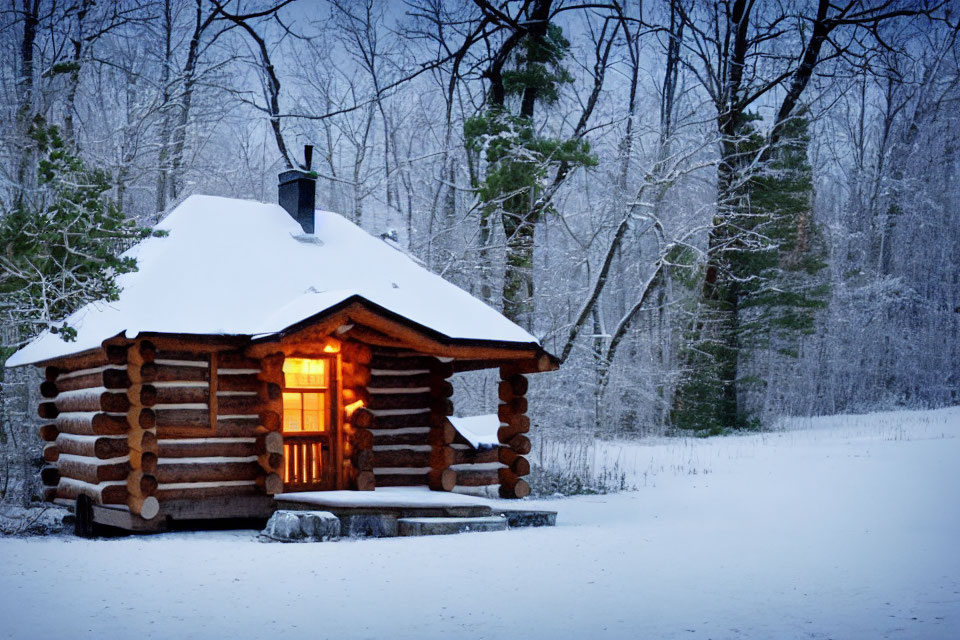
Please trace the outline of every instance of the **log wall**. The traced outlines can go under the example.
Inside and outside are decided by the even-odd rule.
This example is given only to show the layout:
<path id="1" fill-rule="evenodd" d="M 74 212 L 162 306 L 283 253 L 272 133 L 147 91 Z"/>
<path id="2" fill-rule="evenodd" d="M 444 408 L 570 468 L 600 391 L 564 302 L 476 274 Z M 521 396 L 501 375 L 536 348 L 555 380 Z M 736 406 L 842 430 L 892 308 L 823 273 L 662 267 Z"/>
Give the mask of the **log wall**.
<path id="1" fill-rule="evenodd" d="M 166 501 L 281 493 L 283 489 L 284 447 L 281 428 L 284 353 L 259 352 L 251 358 L 242 350 L 160 338 L 105 345 L 101 350 L 62 360 L 47 370 L 38 414 L 47 421 L 40 429 L 46 466 L 41 473 L 46 498 L 73 500 L 84 494 L 97 504 L 126 505 L 132 513 L 151 520 Z M 476 450 L 450 424 L 453 365 L 434 357 L 386 347 L 373 347 L 349 340 L 341 344 L 337 393 L 341 396 L 343 448 L 334 462 L 340 486 L 361 490 L 390 486 L 427 486 L 435 490 L 498 485 L 501 497 L 520 498 L 528 495 L 529 451 L 526 378 L 516 369 L 501 367 L 498 447 Z"/>
<path id="2" fill-rule="evenodd" d="M 452 373 L 452 367 L 436 358 L 395 349 L 375 348 L 372 353 L 369 369 L 370 377 L 366 387 L 367 403 L 353 414 L 352 427 L 370 432 L 371 452 L 370 460 L 361 462 L 371 465 L 376 486 L 427 486 L 440 490 L 452 490 L 455 478 L 449 468 L 452 461 L 452 452 L 447 441 L 435 435 L 446 431 L 442 425 L 452 413 L 452 387 L 447 379 Z"/>
<path id="3" fill-rule="evenodd" d="M 448 419 L 453 412 L 451 398 L 453 389 L 449 379 L 453 372 L 453 366 L 434 357 L 394 349 L 374 348 L 370 362 L 366 394 L 358 388 L 349 396 L 364 399 L 363 407 L 352 414 L 349 426 L 353 477 L 372 468 L 374 486 L 427 486 L 435 490 L 451 491 L 455 489 L 498 485 L 501 497 L 523 497 L 529 494 L 529 487 L 523 477 L 529 473 L 529 462 L 524 456 L 531 450 L 527 435 L 530 423 L 526 415 L 527 378 L 508 367 L 502 368 L 499 387 L 501 428 L 498 433 L 500 446 L 477 450 L 458 434 Z M 352 371 L 358 366 L 348 364 L 349 349 L 344 349 L 344 371 Z M 367 454 L 366 442 L 372 443 L 372 456 Z M 363 375 L 367 375 L 366 369 L 359 365 Z M 345 384 L 351 378 L 344 373 Z"/>
<path id="4" fill-rule="evenodd" d="M 499 470 L 506 467 L 500 460 L 502 446 L 485 447 L 477 449 L 457 433 L 451 447 L 454 451 L 454 461 L 450 468 L 456 473 L 456 488 L 461 489 L 465 488 L 472 489 L 479 487 L 493 486 L 500 484 Z"/>
<path id="5" fill-rule="evenodd" d="M 156 355 L 156 347 L 150 341 L 139 341 L 126 348 L 124 355 L 127 365 L 127 396 L 130 403 L 127 412 L 128 431 L 127 440 L 129 455 L 129 473 L 125 479 L 128 494 L 127 504 L 131 512 L 148 520 L 157 516 L 159 512 L 159 502 L 157 497 L 158 481 L 156 474 L 158 469 L 158 455 L 155 406 L 158 400 L 158 388 L 154 386 L 156 366 L 154 362 Z"/>
<path id="6" fill-rule="evenodd" d="M 128 496 L 126 479 L 130 472 L 130 451 L 127 443 L 129 426 L 127 416 L 132 403 L 127 392 L 130 386 L 125 353 L 100 349 L 60 360 L 57 366 L 48 366 L 40 389 L 43 399 L 38 408 L 38 414 L 48 422 L 40 428 L 39 435 L 46 443 L 42 455 L 48 464 L 41 471 L 45 500 L 74 500 L 81 495 L 88 496 L 95 504 L 127 504 Z"/>
<path id="7" fill-rule="evenodd" d="M 526 414 L 528 406 L 525 396 L 528 388 L 528 380 L 515 369 L 505 366 L 500 369 L 501 381 L 498 386 L 499 399 L 498 416 L 502 423 L 497 435 L 501 445 L 498 454 L 499 462 L 505 466 L 497 470 L 500 487 L 500 496 L 504 498 L 523 498 L 530 494 L 530 487 L 523 477 L 529 474 L 530 470 L 529 462 L 524 456 L 530 452 L 531 446 L 529 438 L 525 435 L 530 430 L 530 421 Z"/>
<path id="8" fill-rule="evenodd" d="M 66 358 L 47 369 L 38 414 L 49 421 L 40 430 L 47 465 L 41 473 L 46 498 L 72 500 L 86 494 L 96 505 L 127 505 L 131 513 L 148 520 L 157 516 L 164 501 L 282 492 L 282 438 L 280 434 L 280 385 L 282 356 L 253 360 L 239 352 L 185 343 L 180 345 L 161 338 L 159 346 L 148 340 L 106 345 L 96 354 L 85 353 L 82 358 Z"/>
<path id="9" fill-rule="evenodd" d="M 156 443 L 158 454 L 156 495 L 161 501 L 280 493 L 282 489 L 283 446 L 280 434 L 282 355 L 269 355 L 259 359 L 248 358 L 239 350 L 219 350 L 161 345 L 157 350 L 155 359 L 157 399 L 154 409 L 156 417 Z"/>
<path id="10" fill-rule="evenodd" d="M 368 346 L 357 342 L 348 341 L 341 344 L 341 369 L 340 384 L 342 392 L 341 410 L 343 414 L 341 422 L 343 431 L 342 472 L 342 486 L 357 490 L 374 490 L 376 486 L 376 478 L 374 474 L 374 436 L 370 430 L 372 414 L 369 412 L 370 396 L 368 389 L 372 377 L 371 372 L 372 351 Z"/>
<path id="11" fill-rule="evenodd" d="M 454 474 L 456 488 L 470 492 L 476 488 L 499 485 L 499 496 L 506 498 L 521 498 L 530 494 L 529 484 L 522 478 L 530 473 L 529 461 L 524 456 L 530 452 L 530 441 L 525 434 L 529 431 L 530 421 L 526 415 L 527 403 L 525 396 L 528 386 L 526 378 L 511 367 L 501 367 L 501 380 L 498 386 L 499 405 L 498 414 L 501 424 L 498 434 L 499 445 L 477 449 L 461 436 L 443 416 L 432 416 L 437 429 L 431 435 L 431 442 L 443 443 L 452 450 L 452 459 L 448 470 Z"/>

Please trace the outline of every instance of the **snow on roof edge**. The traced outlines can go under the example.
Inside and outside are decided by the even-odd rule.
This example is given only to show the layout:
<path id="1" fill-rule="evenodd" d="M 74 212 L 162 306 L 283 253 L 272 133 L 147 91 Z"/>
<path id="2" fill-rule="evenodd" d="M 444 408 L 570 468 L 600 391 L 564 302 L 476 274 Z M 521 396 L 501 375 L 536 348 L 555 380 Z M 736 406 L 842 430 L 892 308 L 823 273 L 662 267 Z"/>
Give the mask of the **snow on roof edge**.
<path id="1" fill-rule="evenodd" d="M 531 342 L 522 342 L 452 337 L 413 321 L 358 294 L 354 293 L 338 303 L 306 318 L 297 321 L 277 331 L 258 334 L 236 334 L 220 333 L 216 334 L 183 332 L 171 333 L 166 335 L 185 335 L 201 337 L 208 336 L 248 338 L 260 342 L 276 336 L 282 337 L 317 322 L 343 309 L 356 302 L 360 302 L 378 314 L 394 319 L 451 346 L 464 345 L 477 346 L 496 345 L 502 348 L 521 350 L 526 349 L 539 350 L 550 355 L 539 341 Z M 28 346 L 26 345 L 7 358 L 4 367 L 9 368 L 33 365 L 40 366 L 53 361 L 78 355 L 97 349 L 97 345 L 62 353 L 54 357 L 35 359 L 15 359 Z M 130 332 L 130 328 L 107 338 L 108 340 Z M 162 332 L 146 331 L 147 335 L 164 335 Z"/>
<path id="2" fill-rule="evenodd" d="M 452 337 L 432 328 L 416 322 L 401 314 L 379 304 L 358 293 L 354 293 L 340 302 L 311 316 L 304 318 L 270 334 L 263 334 L 264 336 L 277 335 L 282 336 L 308 326 L 356 302 L 360 302 L 369 307 L 372 311 L 412 327 L 423 333 L 437 337 L 443 342 L 448 342 L 452 345 L 503 345 L 507 348 L 536 348 L 545 351 L 539 341 L 526 342 L 492 339 L 462 338 Z"/>
<path id="3" fill-rule="evenodd" d="M 233 336 L 263 339 L 318 320 L 344 300 L 361 301 L 368 309 L 449 345 L 490 345 L 545 353 L 537 337 L 502 315 L 500 311 L 429 270 L 411 254 L 372 235 L 337 213 L 316 211 L 316 246 L 290 241 L 301 228 L 278 204 L 193 194 L 174 206 L 156 226 L 169 232 L 162 238 L 148 238 L 124 253 L 137 259 L 138 269 L 117 279 L 121 290 L 119 300 L 90 302 L 65 320 L 79 331 L 73 343 L 45 330 L 6 360 L 7 367 L 50 362 L 94 350 L 114 336 L 159 335 Z M 211 280 L 195 278 L 196 273 L 211 274 Z M 361 252 L 366 259 L 356 262 L 356 253 Z"/>

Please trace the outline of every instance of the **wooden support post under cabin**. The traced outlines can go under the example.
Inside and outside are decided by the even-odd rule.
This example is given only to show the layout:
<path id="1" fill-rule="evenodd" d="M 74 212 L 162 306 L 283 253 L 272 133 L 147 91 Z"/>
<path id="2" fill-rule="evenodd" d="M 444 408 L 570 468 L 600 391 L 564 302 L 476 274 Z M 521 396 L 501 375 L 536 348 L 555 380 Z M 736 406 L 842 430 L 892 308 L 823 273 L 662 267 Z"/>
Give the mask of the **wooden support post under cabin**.
<path id="1" fill-rule="evenodd" d="M 263 437 L 263 452 L 258 454 L 257 463 L 263 473 L 262 488 L 264 493 L 271 495 L 282 493 L 283 485 L 284 453 L 282 449 L 282 437 L 279 433 L 283 408 L 282 395 L 284 354 L 279 352 L 267 355 L 260 359 L 258 364 L 259 372 L 255 375 L 259 383 L 257 400 L 260 422 L 258 430 Z M 215 356 L 211 363 L 211 376 L 217 377 L 215 367 L 219 365 Z M 227 384 L 242 384 L 242 381 L 231 381 Z M 211 397 L 216 396 L 216 391 L 211 387 Z M 223 382 L 235 376 L 224 376 Z M 223 365 L 238 364 L 227 361 Z M 226 400 L 232 396 L 225 396 L 222 400 Z M 234 391 L 225 387 L 224 391 Z"/>
<path id="2" fill-rule="evenodd" d="M 141 340 L 128 345 L 125 353 L 127 369 L 126 373 L 129 386 L 126 391 L 130 404 L 127 413 L 129 428 L 127 435 L 127 444 L 129 451 L 129 472 L 126 479 L 128 497 L 127 504 L 131 512 L 147 520 L 153 519 L 159 512 L 159 502 L 155 495 L 158 485 L 156 475 L 159 463 L 155 415 L 150 407 L 158 401 L 158 390 L 149 383 L 156 375 L 156 368 L 153 362 L 156 356 L 156 347 L 149 341 Z"/>
<path id="3" fill-rule="evenodd" d="M 530 469 L 529 462 L 522 456 L 530 452 L 530 441 L 524 434 L 529 431 L 530 425 L 529 418 L 525 415 L 528 405 L 525 396 L 528 389 L 528 382 L 524 376 L 508 366 L 500 368 L 501 381 L 498 386 L 498 395 L 501 403 L 498 409 L 498 415 L 501 421 L 498 438 L 502 446 L 498 455 L 499 461 L 507 466 L 496 471 L 500 487 L 500 496 L 504 498 L 523 498 L 530 494 L 530 486 L 521 477 L 528 474 Z"/>
<path id="4" fill-rule="evenodd" d="M 453 413 L 453 407 L 450 398 L 453 394 L 453 388 L 448 379 L 453 371 L 451 364 L 435 360 L 431 365 L 428 379 L 431 399 L 431 410 L 429 419 L 430 431 L 426 437 L 431 448 L 428 460 L 430 468 L 428 475 L 428 486 L 435 491 L 452 491 L 458 482 L 458 473 L 450 468 L 455 458 L 454 450 L 449 446 L 452 442 L 455 432 L 447 417 Z"/>

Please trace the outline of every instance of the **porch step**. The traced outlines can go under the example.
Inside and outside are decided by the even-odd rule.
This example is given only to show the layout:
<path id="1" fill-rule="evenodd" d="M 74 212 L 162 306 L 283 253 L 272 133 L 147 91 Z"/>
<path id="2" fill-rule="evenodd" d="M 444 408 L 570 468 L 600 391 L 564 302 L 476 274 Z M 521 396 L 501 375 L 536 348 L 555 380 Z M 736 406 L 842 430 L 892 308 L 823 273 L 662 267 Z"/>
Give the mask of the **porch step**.
<path id="1" fill-rule="evenodd" d="M 505 517 L 510 528 L 556 526 L 557 511 L 545 510 L 515 509 L 503 509 L 498 511 L 501 515 Z"/>
<path id="2" fill-rule="evenodd" d="M 340 538 L 341 528 L 340 520 L 333 514 L 325 511 L 304 511 L 278 510 L 271 517 L 267 523 L 266 527 L 261 533 L 262 539 L 266 541 L 291 542 L 317 542 Z"/>
<path id="3" fill-rule="evenodd" d="M 476 531 L 502 531 L 507 529 L 507 519 L 502 516 L 488 516 L 486 517 L 425 517 L 401 518 L 397 520 L 398 529 L 397 536 L 445 535 Z"/>

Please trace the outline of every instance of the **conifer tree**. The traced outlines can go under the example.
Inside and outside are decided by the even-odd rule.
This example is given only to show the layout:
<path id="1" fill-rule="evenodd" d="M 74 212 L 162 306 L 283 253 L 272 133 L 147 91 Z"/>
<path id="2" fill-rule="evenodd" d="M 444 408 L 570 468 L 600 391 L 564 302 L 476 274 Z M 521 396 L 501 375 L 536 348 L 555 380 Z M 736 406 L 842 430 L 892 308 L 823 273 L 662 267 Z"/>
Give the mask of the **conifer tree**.
<path id="1" fill-rule="evenodd" d="M 791 118 L 768 161 L 760 170 L 740 166 L 740 181 L 732 199 L 727 231 L 731 239 L 708 268 L 722 269 L 724 274 L 705 274 L 705 288 L 689 330 L 691 340 L 686 349 L 687 376 L 678 389 L 672 419 L 675 427 L 716 433 L 728 428 L 745 428 L 757 423 L 738 399 L 735 386 L 765 383 L 757 375 L 746 375 L 739 363 L 747 356 L 760 349 L 773 349 L 785 356 L 796 356 L 799 337 L 814 331 L 815 311 L 825 306 L 828 290 L 820 271 L 825 267 L 825 248 L 812 217 L 813 186 L 812 173 L 807 157 L 809 139 L 805 117 Z M 749 115 L 738 139 L 738 158 L 753 158 L 764 142 L 751 123 L 757 118 Z"/>
<path id="2" fill-rule="evenodd" d="M 23 195 L 0 219 L 0 312 L 13 335 L 6 336 L 4 359 L 20 344 L 44 329 L 59 332 L 65 341 L 74 338 L 75 330 L 62 322 L 65 317 L 86 303 L 95 300 L 115 300 L 119 293 L 115 276 L 137 269 L 134 258 L 119 255 L 129 246 L 154 232 L 125 218 L 115 203 L 104 195 L 111 187 L 110 176 L 104 171 L 88 168 L 64 140 L 59 129 L 36 116 L 28 130 L 38 158 L 38 190 Z"/>
<path id="3" fill-rule="evenodd" d="M 484 224 L 489 225 L 491 216 L 499 215 L 507 242 L 506 263 L 502 295 L 504 315 L 522 325 L 531 328 L 534 294 L 533 265 L 535 226 L 552 208 L 549 198 L 544 197 L 544 182 L 551 167 L 563 165 L 569 168 L 596 165 L 596 158 L 590 152 L 590 143 L 581 138 L 562 139 L 542 135 L 534 126 L 535 105 L 551 106 L 559 100 L 562 87 L 574 80 L 561 63 L 570 46 L 560 27 L 540 19 L 521 37 L 508 39 L 498 59 L 511 63 L 505 69 L 495 64 L 487 75 L 491 81 L 489 104 L 485 112 L 467 120 L 464 127 L 467 149 L 482 159 L 486 166 L 485 174 L 475 185 L 482 203 Z M 519 114 L 510 113 L 508 99 L 519 99 Z M 549 10 L 550 2 L 538 2 L 532 13 Z"/>

